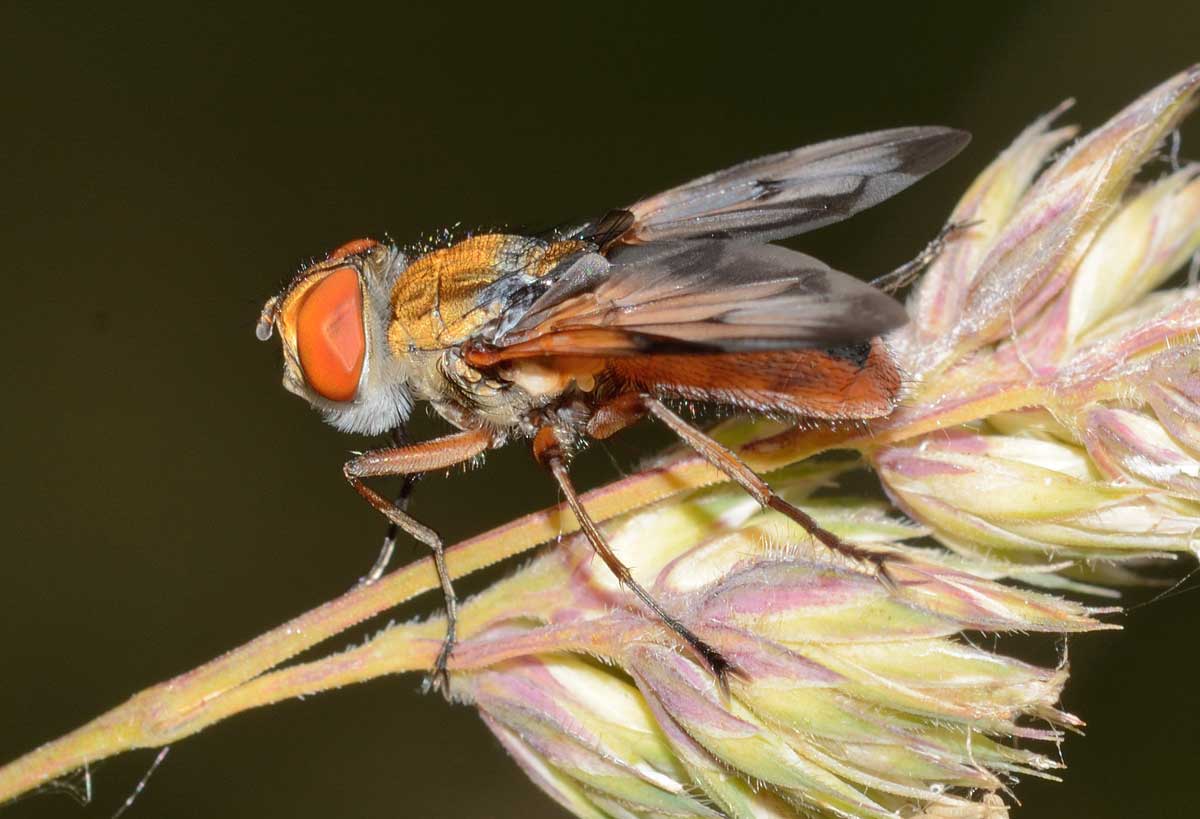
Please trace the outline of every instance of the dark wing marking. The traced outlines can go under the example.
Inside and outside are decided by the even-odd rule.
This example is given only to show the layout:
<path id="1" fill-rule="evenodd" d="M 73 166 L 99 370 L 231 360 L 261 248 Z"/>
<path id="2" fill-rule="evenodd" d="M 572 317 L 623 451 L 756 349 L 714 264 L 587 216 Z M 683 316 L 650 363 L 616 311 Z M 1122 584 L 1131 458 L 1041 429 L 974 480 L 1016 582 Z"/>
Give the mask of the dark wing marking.
<path id="1" fill-rule="evenodd" d="M 634 220 L 618 236 L 612 236 L 617 211 L 578 229 L 578 235 L 600 233 L 606 238 L 601 247 L 614 243 L 641 244 L 658 241 L 703 238 L 739 238 L 767 242 L 803 233 L 847 218 L 898 193 L 954 157 L 971 139 L 966 132 L 940 127 L 910 127 L 870 133 L 821 143 L 755 159 L 695 180 L 626 207 Z"/>
<path id="2" fill-rule="evenodd" d="M 624 209 L 615 209 L 610 211 L 598 220 L 588 224 L 581 233 L 578 238 L 591 243 L 603 250 L 626 234 L 635 224 L 636 218 L 632 212 Z"/>
<path id="3" fill-rule="evenodd" d="M 482 336 L 490 351 L 480 363 L 540 355 L 613 356 L 656 353 L 742 352 L 837 346 L 865 341 L 906 323 L 905 309 L 889 296 L 806 255 L 778 246 L 701 239 L 622 249 L 611 264 L 597 253 L 568 262 L 561 277 L 552 271 L 548 289 L 517 317 L 509 315 Z"/>

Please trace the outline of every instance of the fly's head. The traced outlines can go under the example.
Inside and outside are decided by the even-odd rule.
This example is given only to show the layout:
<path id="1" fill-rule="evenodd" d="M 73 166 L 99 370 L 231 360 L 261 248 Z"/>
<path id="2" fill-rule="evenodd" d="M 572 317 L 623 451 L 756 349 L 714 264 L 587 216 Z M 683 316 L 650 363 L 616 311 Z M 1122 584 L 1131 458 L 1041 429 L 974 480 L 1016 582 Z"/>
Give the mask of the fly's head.
<path id="1" fill-rule="evenodd" d="M 406 266 L 404 255 L 395 247 L 364 238 L 344 244 L 321 261 L 302 269 L 283 291 L 265 304 L 255 332 L 260 340 L 268 340 L 278 330 L 283 352 L 285 388 L 309 401 L 334 426 L 343 431 L 377 435 L 404 423 L 411 411 L 412 397 L 406 385 L 408 362 L 394 355 L 386 342 L 391 287 Z"/>

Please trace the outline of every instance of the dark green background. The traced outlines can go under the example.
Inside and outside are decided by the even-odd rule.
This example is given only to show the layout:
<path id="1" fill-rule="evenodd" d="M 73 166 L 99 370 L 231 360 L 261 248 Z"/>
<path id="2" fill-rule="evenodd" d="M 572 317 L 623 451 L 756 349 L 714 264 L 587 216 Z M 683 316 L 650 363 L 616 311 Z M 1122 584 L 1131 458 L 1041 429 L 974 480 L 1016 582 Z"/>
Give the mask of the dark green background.
<path id="1" fill-rule="evenodd" d="M 167 6 L 4 6 L 0 14 L 0 288 L 0 417 L 4 430 L 0 757 L 10 758 L 346 589 L 373 559 L 382 523 L 344 484 L 339 467 L 348 450 L 365 444 L 337 434 L 280 387 L 278 346 L 257 344 L 251 331 L 261 302 L 300 261 L 357 236 L 388 232 L 402 242 L 451 223 L 546 225 L 605 208 L 752 155 L 858 131 L 921 122 L 969 128 L 976 140 L 956 163 L 894 202 L 799 243 L 842 268 L 870 275 L 901 263 L 931 236 L 971 177 L 1031 119 L 1071 94 L 1080 100 L 1070 119 L 1092 125 L 1200 55 L 1200 3 L 1125 3 L 894 4 L 888 13 L 845 2 L 814 10 L 796 5 L 583 3 L 530 9 L 445 3 L 434 9 L 325 3 L 320 13 L 283 6 L 198 11 Z M 557 809 L 524 780 L 469 710 L 416 694 L 416 678 L 387 680 L 242 716 L 177 745 L 129 817 L 555 817 Z M 1018 817 L 1194 815 L 1199 717 L 1194 672 L 1200 595 L 1182 594 L 1126 616 L 1127 632 L 1073 639 L 1067 706 L 1090 722 L 1089 737 L 1067 740 L 1065 785 L 1021 784 Z M 423 482 L 414 510 L 453 541 L 556 499 L 549 484 L 517 446 L 474 473 Z M 99 767 L 95 804 L 81 809 L 63 795 L 36 796 L 3 809 L 2 817 L 111 816 L 154 756 L 142 751 Z M 590 484 L 635 457 L 662 439 L 643 430 L 585 458 L 582 482 Z M 1200 129 L 1191 126 L 1184 152 L 1196 155 Z M 435 605 L 430 597 L 400 614 L 408 617 Z"/>

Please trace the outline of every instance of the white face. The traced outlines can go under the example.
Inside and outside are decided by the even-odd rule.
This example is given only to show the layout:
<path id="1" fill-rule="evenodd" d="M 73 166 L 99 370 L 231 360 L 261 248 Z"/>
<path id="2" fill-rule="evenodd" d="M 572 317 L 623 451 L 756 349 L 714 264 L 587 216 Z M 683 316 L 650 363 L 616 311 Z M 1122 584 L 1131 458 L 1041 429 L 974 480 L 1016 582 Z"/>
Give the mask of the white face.
<path id="1" fill-rule="evenodd" d="M 324 260 L 301 271 L 280 295 L 267 302 L 259 319 L 257 336 L 264 341 L 277 328 L 283 349 L 285 388 L 308 401 L 323 414 L 326 421 L 342 431 L 378 435 L 403 424 L 411 412 L 412 399 L 407 386 L 406 362 L 392 354 L 386 342 L 391 285 L 407 265 L 404 256 L 396 248 L 368 240 L 356 240 L 334 251 Z"/>

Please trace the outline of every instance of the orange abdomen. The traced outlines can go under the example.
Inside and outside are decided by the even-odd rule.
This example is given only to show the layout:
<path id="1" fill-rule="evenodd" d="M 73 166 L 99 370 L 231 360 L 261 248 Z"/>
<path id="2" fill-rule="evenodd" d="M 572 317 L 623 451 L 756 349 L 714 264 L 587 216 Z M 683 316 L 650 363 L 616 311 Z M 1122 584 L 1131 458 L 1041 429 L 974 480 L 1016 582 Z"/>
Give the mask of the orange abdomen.
<path id="1" fill-rule="evenodd" d="M 609 373 L 621 384 L 661 396 L 725 405 L 754 411 L 833 419 L 874 418 L 889 414 L 896 404 L 902 383 L 900 372 L 882 342 L 877 339 L 868 344 L 831 350 L 807 349 L 741 353 L 689 354 L 662 354 L 612 358 L 607 361 Z"/>

